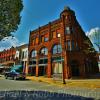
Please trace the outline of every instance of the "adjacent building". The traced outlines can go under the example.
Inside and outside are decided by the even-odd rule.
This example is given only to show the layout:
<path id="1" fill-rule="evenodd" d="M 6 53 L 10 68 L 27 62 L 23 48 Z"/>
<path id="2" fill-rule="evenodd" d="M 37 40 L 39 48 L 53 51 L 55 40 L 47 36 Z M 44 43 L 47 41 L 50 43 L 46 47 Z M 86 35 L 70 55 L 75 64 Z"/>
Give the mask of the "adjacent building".
<path id="1" fill-rule="evenodd" d="M 15 64 L 23 65 L 24 66 L 24 70 L 23 71 L 27 73 L 29 72 L 27 72 L 28 70 L 27 66 L 28 68 L 28 44 L 25 44 L 18 47 L 16 47 L 16 52 L 15 57 L 16 61 Z"/>
<path id="2" fill-rule="evenodd" d="M 46 76 L 50 78 L 57 74 L 60 75 L 64 74 L 63 75 L 63 77 L 67 79 L 71 78 L 74 76 L 81 77 L 85 77 L 90 74 L 93 74 L 99 71 L 98 70 L 96 55 L 94 50 L 94 52 L 89 52 L 88 50 L 90 42 L 88 38 L 85 34 L 77 20 L 75 14 L 75 12 L 68 7 L 64 7 L 66 8 L 61 12 L 59 17 L 58 19 L 38 28 L 37 29 L 30 32 L 29 41 L 29 68 L 28 73 L 32 75 L 39 76 Z M 89 41 L 87 45 L 86 41 Z"/>
<path id="3" fill-rule="evenodd" d="M 5 70 L 6 68 L 6 70 L 10 68 L 15 65 L 20 65 L 24 66 L 23 72 L 25 72 L 27 73 L 28 68 L 27 70 L 28 58 L 28 44 L 24 44 L 24 45 L 19 46 L 15 48 L 13 47 L 9 49 L 1 51 L 0 54 L 0 65 L 4 67 L 3 68 L 1 67 L 2 68 L 1 71 L 4 69 Z"/>
<path id="4" fill-rule="evenodd" d="M 13 47 L 9 48 L 11 49 L 1 51 L 0 54 L 0 64 L 3 68 L 2 67 L 1 71 L 1 73 L 4 69 L 9 70 L 10 67 L 14 65 L 15 61 L 15 59 L 16 49 Z"/>

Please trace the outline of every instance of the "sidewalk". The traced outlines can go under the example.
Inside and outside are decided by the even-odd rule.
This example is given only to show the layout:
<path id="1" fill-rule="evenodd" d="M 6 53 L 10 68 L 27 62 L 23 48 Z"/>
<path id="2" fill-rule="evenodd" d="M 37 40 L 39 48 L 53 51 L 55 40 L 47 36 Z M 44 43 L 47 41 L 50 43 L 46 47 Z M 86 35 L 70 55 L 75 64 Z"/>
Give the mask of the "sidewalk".
<path id="1" fill-rule="evenodd" d="M 52 78 L 48 78 L 41 76 L 43 77 L 38 76 L 40 77 L 31 76 L 27 76 L 27 79 L 34 81 L 43 82 L 45 82 L 49 84 L 58 86 L 63 87 L 78 87 L 87 88 L 96 89 L 100 89 L 100 79 L 79 79 L 75 80 L 73 79 L 69 79 L 67 80 L 66 78 L 66 84 L 63 84 L 62 80 L 55 80 Z"/>

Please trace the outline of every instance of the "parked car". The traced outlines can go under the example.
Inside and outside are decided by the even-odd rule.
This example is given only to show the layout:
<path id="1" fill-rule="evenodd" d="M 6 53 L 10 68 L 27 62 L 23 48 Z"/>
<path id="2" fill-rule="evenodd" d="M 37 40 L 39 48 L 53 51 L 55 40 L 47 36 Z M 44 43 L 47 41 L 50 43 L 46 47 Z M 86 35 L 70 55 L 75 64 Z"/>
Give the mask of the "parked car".
<path id="1" fill-rule="evenodd" d="M 8 79 L 6 78 L 10 77 L 15 80 L 18 79 L 25 79 L 26 77 L 25 73 L 21 72 L 23 73 L 16 72 L 15 70 L 13 70 L 9 72 L 5 72 L 5 78 Z"/>
<path id="2" fill-rule="evenodd" d="M 16 66 L 12 67 L 10 71 L 6 72 L 5 73 L 5 78 L 8 79 L 6 78 L 10 77 L 15 80 L 18 79 L 25 79 L 26 78 L 26 74 L 24 73 L 23 72 L 23 66 L 21 65 L 14 65 Z"/>

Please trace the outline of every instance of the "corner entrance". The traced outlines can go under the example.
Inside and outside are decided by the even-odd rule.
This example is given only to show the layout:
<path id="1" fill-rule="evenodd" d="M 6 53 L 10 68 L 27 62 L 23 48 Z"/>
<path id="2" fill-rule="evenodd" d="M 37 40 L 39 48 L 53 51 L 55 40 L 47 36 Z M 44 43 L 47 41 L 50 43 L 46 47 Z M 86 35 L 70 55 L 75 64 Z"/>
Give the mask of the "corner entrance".
<path id="1" fill-rule="evenodd" d="M 45 76 L 47 72 L 47 67 L 45 66 L 39 66 L 39 68 L 38 72 L 39 76 Z"/>
<path id="2" fill-rule="evenodd" d="M 70 62 L 71 70 L 72 77 L 73 76 L 80 76 L 79 65 L 77 61 L 75 60 L 74 60 Z"/>

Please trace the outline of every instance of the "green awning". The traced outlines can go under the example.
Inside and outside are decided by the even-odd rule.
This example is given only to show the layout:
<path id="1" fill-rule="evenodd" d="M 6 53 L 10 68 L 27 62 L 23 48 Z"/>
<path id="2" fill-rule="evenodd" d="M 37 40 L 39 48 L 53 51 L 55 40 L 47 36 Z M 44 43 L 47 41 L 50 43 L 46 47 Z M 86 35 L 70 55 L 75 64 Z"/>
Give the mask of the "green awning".
<path id="1" fill-rule="evenodd" d="M 60 57 L 52 57 L 52 61 L 55 62 L 60 62 L 64 61 L 64 59 Z"/>

